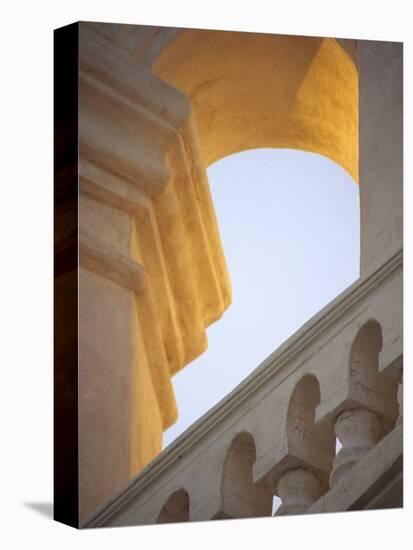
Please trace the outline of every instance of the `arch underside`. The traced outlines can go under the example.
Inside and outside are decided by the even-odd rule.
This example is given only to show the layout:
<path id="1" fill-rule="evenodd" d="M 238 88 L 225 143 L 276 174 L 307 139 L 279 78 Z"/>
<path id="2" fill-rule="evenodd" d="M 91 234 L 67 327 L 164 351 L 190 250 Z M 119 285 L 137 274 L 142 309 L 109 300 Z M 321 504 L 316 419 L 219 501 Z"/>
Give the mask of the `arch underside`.
<path id="1" fill-rule="evenodd" d="M 141 60 L 161 80 L 182 93 L 192 111 L 189 116 L 192 140 L 196 141 L 194 148 L 199 154 L 199 173 L 208 166 L 226 156 L 245 150 L 263 147 L 290 148 L 324 155 L 340 165 L 358 182 L 358 71 L 355 63 L 356 45 L 330 38 L 308 37 L 203 30 L 161 29 L 148 41 L 146 52 L 141 54 Z M 215 307 L 215 314 L 210 316 L 205 326 L 219 318 L 230 302 L 230 297 L 221 304 L 209 291 L 204 293 Z M 191 360 L 204 351 L 205 345 L 197 345 L 192 337 L 196 352 L 191 355 Z M 179 173 L 169 153 L 169 167 Z M 231 288 L 226 274 L 222 279 L 226 288 Z M 211 250 L 220 247 L 218 235 Z M 174 372 L 188 364 L 189 360 L 184 360 Z M 181 131 L 183 142 L 187 145 L 188 137 Z M 200 203 L 201 211 L 211 199 Z M 198 235 L 197 254 L 202 249 Z M 195 236 L 196 228 L 191 223 L 191 233 Z M 201 280 L 206 280 L 206 273 L 203 269 Z M 200 303 L 200 295 L 194 300 Z"/>
<path id="2" fill-rule="evenodd" d="M 322 154 L 339 164 L 358 182 L 358 71 L 350 56 L 336 39 L 203 30 L 184 30 L 172 38 L 153 61 L 152 70 L 157 76 L 186 94 L 190 99 L 198 129 L 204 162 L 207 166 L 228 155 L 248 149 L 263 147 L 291 148 Z"/>

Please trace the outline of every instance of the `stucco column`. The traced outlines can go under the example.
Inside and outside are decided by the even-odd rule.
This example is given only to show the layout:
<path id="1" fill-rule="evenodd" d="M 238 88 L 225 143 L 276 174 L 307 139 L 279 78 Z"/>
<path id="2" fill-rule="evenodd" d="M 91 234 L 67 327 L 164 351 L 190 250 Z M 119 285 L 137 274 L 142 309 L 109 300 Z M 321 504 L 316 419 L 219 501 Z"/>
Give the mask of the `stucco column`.
<path id="1" fill-rule="evenodd" d="M 221 316 L 231 300 L 231 291 L 217 226 L 188 97 L 156 77 L 128 52 L 119 47 L 99 24 L 80 23 L 79 28 L 79 262 L 79 425 L 80 515 L 82 519 L 145 467 L 162 450 L 162 433 L 177 420 L 177 410 L 171 377 L 203 352 L 207 345 L 205 328 Z M 137 39 L 142 37 L 137 27 Z"/>
<path id="2" fill-rule="evenodd" d="M 393 250 L 402 247 L 402 238 L 403 222 L 402 218 L 403 176 L 403 47 L 401 43 L 368 41 L 360 40 L 358 44 L 359 90 L 359 167 L 361 234 L 361 274 Z"/>

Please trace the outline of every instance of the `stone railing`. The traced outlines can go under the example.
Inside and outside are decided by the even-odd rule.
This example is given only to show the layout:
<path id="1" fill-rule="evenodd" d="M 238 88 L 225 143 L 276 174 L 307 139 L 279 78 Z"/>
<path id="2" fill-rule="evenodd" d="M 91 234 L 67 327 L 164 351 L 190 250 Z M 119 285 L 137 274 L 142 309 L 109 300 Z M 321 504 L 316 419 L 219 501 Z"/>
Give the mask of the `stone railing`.
<path id="1" fill-rule="evenodd" d="M 282 500 L 275 515 L 385 507 L 401 501 L 402 419 L 402 251 L 399 250 L 358 280 L 291 337 L 231 393 L 193 425 L 120 491 L 83 522 L 82 527 L 148 524 L 191 520 L 271 516 L 274 494 Z M 342 446 L 336 455 L 337 438 Z"/>

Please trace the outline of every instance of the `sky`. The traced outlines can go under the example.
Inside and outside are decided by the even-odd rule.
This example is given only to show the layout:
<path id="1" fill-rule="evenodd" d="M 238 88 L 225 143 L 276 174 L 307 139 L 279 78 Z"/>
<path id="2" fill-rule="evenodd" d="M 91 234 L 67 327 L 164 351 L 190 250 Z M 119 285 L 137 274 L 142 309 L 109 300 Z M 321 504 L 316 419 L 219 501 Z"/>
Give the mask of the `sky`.
<path id="1" fill-rule="evenodd" d="M 213 164 L 207 171 L 232 288 L 232 303 L 221 318 L 207 329 L 208 348 L 200 357 L 188 365 L 172 379 L 179 412 L 179 420 L 164 433 L 164 448 L 168 445 L 202 415 L 222 399 L 301 326 L 359 277 L 359 189 L 351 176 L 336 163 L 320 155 L 288 149 L 256 149 L 229 156 Z"/>

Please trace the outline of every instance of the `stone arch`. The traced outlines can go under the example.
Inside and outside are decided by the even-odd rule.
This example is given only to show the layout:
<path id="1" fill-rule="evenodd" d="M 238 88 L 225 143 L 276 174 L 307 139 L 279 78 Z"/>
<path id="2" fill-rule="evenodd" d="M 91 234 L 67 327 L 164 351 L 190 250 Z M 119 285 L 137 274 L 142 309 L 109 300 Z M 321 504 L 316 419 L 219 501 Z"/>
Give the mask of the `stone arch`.
<path id="1" fill-rule="evenodd" d="M 233 438 L 226 455 L 223 467 L 221 482 L 221 510 L 216 514 L 215 519 L 269 516 L 271 514 L 272 492 L 254 485 L 253 478 L 253 465 L 256 460 L 256 448 L 253 436 L 248 432 L 240 432 Z"/>
<path id="2" fill-rule="evenodd" d="M 170 496 L 162 508 L 157 519 L 157 523 L 172 523 L 189 521 L 190 517 L 190 501 L 188 492 L 184 489 L 179 489 Z"/>
<path id="3" fill-rule="evenodd" d="M 380 414 L 383 434 L 387 433 L 394 425 L 398 415 L 397 395 L 398 381 L 379 372 L 379 355 L 382 349 L 383 338 L 381 326 L 377 320 L 370 319 L 359 329 L 352 343 L 349 360 L 350 394 L 351 398 L 354 402 Z"/>
<path id="4" fill-rule="evenodd" d="M 303 512 L 319 497 L 327 491 L 329 486 L 329 477 L 333 463 L 335 438 L 331 425 L 315 423 L 315 412 L 321 398 L 319 381 L 313 373 L 305 373 L 295 384 L 291 392 L 282 425 L 282 437 L 278 445 L 280 449 L 276 455 L 275 464 L 268 477 L 274 492 L 283 502 L 274 515 Z M 308 499 L 301 500 L 296 498 L 303 490 L 307 495 Z"/>
<path id="5" fill-rule="evenodd" d="M 334 429 L 342 446 L 334 460 L 333 467 L 330 477 L 330 485 L 333 486 L 340 482 L 349 470 L 375 446 L 394 426 L 398 415 L 398 406 L 397 397 L 398 383 L 397 379 L 388 377 L 379 372 L 379 355 L 383 345 L 382 327 L 376 319 L 368 319 L 358 330 L 352 342 L 348 362 L 348 385 L 345 398 L 334 411 Z"/>
<path id="6" fill-rule="evenodd" d="M 80 411 L 80 432 L 95 434 L 96 442 L 85 440 L 81 455 L 82 471 L 90 487 L 81 498 L 81 515 L 88 513 L 152 460 L 162 449 L 162 433 L 178 418 L 171 377 L 204 351 L 207 345 L 205 328 L 220 317 L 231 302 L 231 288 L 204 167 L 232 152 L 259 147 L 290 147 L 328 155 L 358 179 L 358 72 L 349 55 L 334 39 L 191 30 L 171 32 L 162 28 L 147 42 L 149 29 L 132 28 L 124 35 L 122 28 L 90 23 L 80 25 L 79 44 L 79 128 L 80 246 L 87 261 L 82 267 L 80 287 L 84 289 L 85 326 L 79 354 L 85 381 L 99 364 L 102 370 L 100 381 L 109 391 L 103 396 L 93 393 L 87 415 Z M 125 415 L 124 430 L 101 420 L 119 405 L 118 387 L 128 388 L 121 400 Z M 112 329 L 112 310 L 122 319 L 114 336 L 123 345 L 110 347 L 98 325 Z M 102 465 L 100 450 L 104 444 L 110 454 L 122 449 L 115 474 L 112 462 Z M 122 365 L 122 385 L 113 383 L 114 366 Z M 94 298 L 111 305 L 104 314 L 93 306 Z M 146 55 L 146 44 L 156 44 L 153 57 Z M 140 44 L 137 55 L 131 55 L 130 44 Z M 95 488 L 105 486 L 104 494 L 97 494 Z M 146 422 L 148 415 L 157 421 L 151 425 Z M 165 32 L 171 35 L 166 42 L 161 41 Z M 87 392 L 88 384 L 79 384 Z M 195 46 L 187 48 L 193 38 Z"/>
<path id="7" fill-rule="evenodd" d="M 358 72 L 353 60 L 355 52 L 334 39 L 202 30 L 185 30 L 168 37 L 164 44 L 154 48 L 151 60 L 153 73 L 184 93 L 190 99 L 200 138 L 203 159 L 207 166 L 224 156 L 244 150 L 262 147 L 285 147 L 318 153 L 327 156 L 342 166 L 358 181 Z"/>
<path id="8" fill-rule="evenodd" d="M 380 324 L 375 320 L 369 320 L 359 329 L 353 341 L 350 353 L 350 368 L 355 374 L 373 377 L 378 369 L 378 362 L 379 354 L 382 348 L 382 332 Z"/>
<path id="9" fill-rule="evenodd" d="M 335 437 L 330 425 L 315 423 L 315 411 L 320 402 L 320 386 L 317 378 L 312 374 L 305 374 L 296 385 L 291 395 L 288 407 L 286 423 L 286 433 L 289 453 L 297 459 L 297 466 L 301 461 L 311 464 L 323 474 L 327 474 L 330 469 L 334 455 L 334 449 Z"/>
<path id="10" fill-rule="evenodd" d="M 359 154 L 358 93 L 357 42 L 327 38 L 277 35 L 192 29 L 161 29 L 148 40 L 146 50 L 140 55 L 143 62 L 161 80 L 181 92 L 189 101 L 191 111 L 186 126 L 191 128 L 195 149 L 199 150 L 201 172 L 212 163 L 233 153 L 258 148 L 290 148 L 319 154 L 329 158 L 341 166 L 358 182 Z"/>

